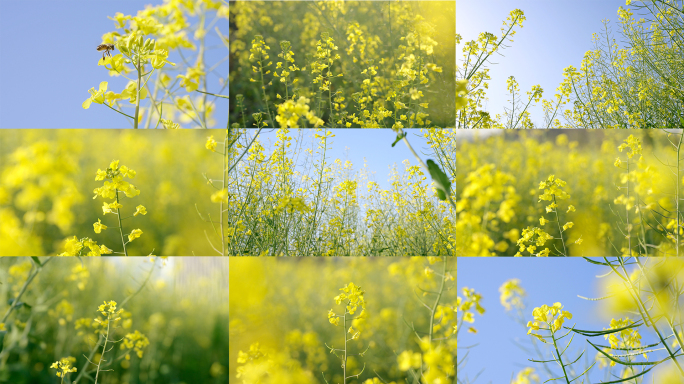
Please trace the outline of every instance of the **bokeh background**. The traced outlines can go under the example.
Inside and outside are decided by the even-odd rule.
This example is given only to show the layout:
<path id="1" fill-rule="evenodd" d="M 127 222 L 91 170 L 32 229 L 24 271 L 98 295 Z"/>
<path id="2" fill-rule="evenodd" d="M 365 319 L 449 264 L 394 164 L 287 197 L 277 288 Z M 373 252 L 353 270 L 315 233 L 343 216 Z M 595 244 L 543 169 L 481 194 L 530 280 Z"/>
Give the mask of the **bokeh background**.
<path id="1" fill-rule="evenodd" d="M 89 237 L 117 252 L 122 252 L 120 235 L 115 215 L 103 215 L 102 202 L 112 202 L 99 197 L 94 200 L 92 190 L 103 185 L 103 181 L 95 181 L 97 169 L 106 169 L 114 159 L 138 172 L 134 179 L 127 179 L 142 192 L 133 198 L 122 197 L 123 217 L 130 216 L 138 205 L 146 206 L 147 214 L 123 220 L 125 234 L 138 227 L 144 234 L 128 245 L 129 255 L 213 255 L 203 231 L 210 230 L 199 217 L 198 210 L 204 214 L 217 209 L 210 199 L 213 189 L 207 185 L 201 173 L 219 176 L 223 158 L 206 149 L 207 131 L 185 130 L 170 132 L 111 130 L 1 130 L 0 135 L 2 164 L 2 209 L 3 221 L 1 254 L 10 256 L 25 255 L 49 255 L 63 252 L 63 240 L 68 237 Z M 93 223 L 99 220 L 110 227 L 97 235 L 93 229 Z"/>
<path id="2" fill-rule="evenodd" d="M 540 217 L 555 221 L 555 215 L 544 210 L 549 201 L 539 201 L 540 183 L 552 175 L 568 183 L 562 188 L 570 195 L 569 199 L 557 200 L 562 224 L 573 221 L 574 226 L 563 233 L 569 254 L 573 256 L 597 256 L 623 254 L 628 246 L 624 232 L 625 205 L 614 202 L 621 195 L 627 195 L 623 176 L 626 172 L 629 149 L 617 149 L 632 135 L 640 140 L 643 153 L 630 159 L 630 195 L 641 209 L 630 208 L 630 221 L 633 226 L 632 250 L 636 252 L 637 237 L 654 246 L 645 248 L 649 255 L 676 254 L 676 242 L 653 229 L 671 224 L 664 216 L 675 217 L 676 207 L 675 191 L 682 189 L 682 180 L 677 178 L 677 153 L 672 144 L 678 144 L 681 131 L 647 130 L 545 130 L 541 131 L 505 131 L 492 135 L 470 135 L 459 140 L 455 156 L 457 160 L 456 195 L 461 206 L 460 219 L 464 226 L 459 242 L 465 256 L 492 255 L 514 256 L 518 250 L 516 242 L 526 227 L 542 227 L 553 236 L 558 237 L 558 229 L 555 222 L 540 225 Z M 549 248 L 555 253 L 553 246 L 563 248 L 557 239 L 538 249 Z M 623 162 L 618 169 L 614 164 L 618 157 Z M 568 205 L 574 205 L 576 212 L 567 212 Z M 574 243 L 581 237 L 581 244 Z"/>
<path id="3" fill-rule="evenodd" d="M 614 299 L 602 300 L 588 300 L 583 298 L 595 299 L 607 296 L 607 288 L 615 282 L 607 276 L 610 271 L 609 267 L 594 265 L 581 258 L 475 258 L 466 257 L 458 259 L 458 290 L 460 295 L 463 288 L 473 289 L 482 295 L 481 304 L 486 311 L 483 315 L 475 314 L 473 323 L 463 323 L 477 329 L 477 333 L 459 332 L 459 362 L 464 361 L 459 367 L 459 381 L 465 383 L 526 383 L 513 380 L 517 373 L 528 367 L 534 368 L 540 383 L 549 378 L 540 364 L 528 361 L 528 359 L 543 360 L 551 359 L 551 349 L 539 342 L 533 345 L 533 337 L 527 335 L 526 321 L 533 320 L 532 312 L 534 308 L 559 302 L 574 316 L 571 320 L 566 320 L 564 325 L 568 327 L 575 325 L 577 329 L 598 331 L 609 327 L 611 319 L 629 317 L 635 321 L 641 317 L 637 314 L 615 311 Z M 585 354 L 574 367 L 576 373 L 580 373 L 593 362 L 597 354 L 596 350 L 588 344 L 583 336 L 577 335 L 568 350 L 567 359 L 574 359 L 585 349 Z M 500 286 L 512 279 L 518 279 L 518 284 L 525 290 L 520 313 L 514 305 L 508 311 L 500 302 Z M 590 372 L 589 381 L 595 383 L 613 380 L 607 373 L 619 374 L 619 366 L 609 370 L 596 365 Z M 674 366 L 663 364 L 639 379 L 643 383 L 671 381 L 659 381 L 659 376 Z M 652 329 L 644 326 L 638 328 L 642 337 L 641 346 L 658 341 Z M 595 344 L 607 345 L 608 341 L 601 337 L 587 338 Z M 682 273 L 673 269 L 669 278 L 682 279 Z M 663 357 L 650 355 L 648 361 L 653 362 Z M 553 362 L 549 367 L 563 374 Z M 659 326 L 663 332 L 668 334 L 662 321 Z M 644 265 L 651 266 L 651 262 L 643 258 Z M 639 362 L 645 361 L 642 356 L 637 356 Z M 543 359 L 536 351 L 544 352 Z"/>
<path id="4" fill-rule="evenodd" d="M 124 311 L 122 320 L 109 339 L 118 341 L 126 334 L 138 330 L 150 340 L 141 358 L 132 353 L 129 360 L 122 359 L 121 343 L 115 343 L 113 349 L 104 356 L 110 362 L 109 371 L 99 373 L 98 383 L 128 383 L 226 383 L 228 367 L 228 260 L 220 258 L 116 258 L 40 258 L 42 268 L 27 287 L 16 308 L 6 319 L 0 335 L 0 381 L 21 384 L 51 384 L 61 382 L 54 369 L 49 368 L 52 363 L 68 356 L 75 357 L 78 371 L 67 376 L 64 383 L 72 383 L 84 369 L 92 371 L 86 359 L 93 347 L 94 328 L 90 325 L 98 315 L 97 307 L 105 301 L 115 300 Z M 0 258 L 0 294 L 3 298 L 0 304 L 0 315 L 4 316 L 29 276 L 39 268 L 30 258 Z M 84 375 L 78 383 L 91 382 Z"/>
<path id="5" fill-rule="evenodd" d="M 334 297 L 341 293 L 340 289 L 351 282 L 365 291 L 366 317 L 352 323 L 352 327 L 360 332 L 360 339 L 347 342 L 351 353 L 356 354 L 368 349 L 362 358 L 358 356 L 349 359 L 347 375 L 355 374 L 366 366 L 361 377 L 348 379 L 347 383 L 362 383 L 377 376 L 388 382 L 403 382 L 408 375 L 398 369 L 397 357 L 404 351 L 420 352 L 416 336 L 411 329 L 411 324 L 422 337 L 429 327 L 430 312 L 423 307 L 419 300 L 432 304 L 436 295 L 423 295 L 424 290 L 438 291 L 443 265 L 441 260 L 429 260 L 425 257 L 401 258 L 382 257 L 318 258 L 235 258 L 230 258 L 230 383 L 241 383 L 238 372 L 257 368 L 258 364 L 238 360 L 242 353 L 248 354 L 252 345 L 258 342 L 260 351 L 270 351 L 271 359 L 277 363 L 269 370 L 271 383 L 324 383 L 323 377 L 330 383 L 342 382 L 340 362 L 325 346 L 343 348 L 342 325 L 336 326 L 329 323 L 327 315 L 330 309 L 339 314 L 343 313 L 343 307 L 335 303 Z M 450 308 L 455 304 L 455 281 L 449 280 L 446 284 L 440 304 Z M 443 323 L 436 322 L 436 335 L 451 331 L 453 316 L 447 314 Z M 455 277 L 456 258 L 447 258 L 447 271 Z M 455 337 L 446 337 L 441 343 L 455 349 Z M 278 376 L 275 372 L 285 371 L 279 367 L 291 367 L 288 375 Z M 286 381 L 296 374 L 301 377 L 300 381 Z"/>

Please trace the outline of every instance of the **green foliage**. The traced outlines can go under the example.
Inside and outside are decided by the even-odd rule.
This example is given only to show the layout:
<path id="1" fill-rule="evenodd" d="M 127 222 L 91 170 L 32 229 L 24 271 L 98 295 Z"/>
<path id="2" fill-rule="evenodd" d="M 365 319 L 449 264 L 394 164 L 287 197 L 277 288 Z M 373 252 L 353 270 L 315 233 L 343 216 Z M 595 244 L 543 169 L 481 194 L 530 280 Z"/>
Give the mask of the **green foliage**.
<path id="1" fill-rule="evenodd" d="M 228 334 L 225 325 L 228 321 L 227 284 L 227 260 L 201 258 L 165 260 L 142 258 L 113 259 L 68 257 L 64 258 L 42 258 L 40 266 L 28 258 L 0 258 L 0 295 L 4 299 L 0 303 L 0 326 L 3 342 L 0 351 L 0 381 L 19 384 L 60 383 L 56 373 L 64 372 L 63 383 L 93 383 L 96 375 L 98 384 L 131 383 L 225 383 L 228 364 Z M 104 335 L 109 326 L 107 347 L 102 358 Z M 23 305 L 12 304 L 16 298 Z M 68 365 L 59 364 L 64 358 Z"/>

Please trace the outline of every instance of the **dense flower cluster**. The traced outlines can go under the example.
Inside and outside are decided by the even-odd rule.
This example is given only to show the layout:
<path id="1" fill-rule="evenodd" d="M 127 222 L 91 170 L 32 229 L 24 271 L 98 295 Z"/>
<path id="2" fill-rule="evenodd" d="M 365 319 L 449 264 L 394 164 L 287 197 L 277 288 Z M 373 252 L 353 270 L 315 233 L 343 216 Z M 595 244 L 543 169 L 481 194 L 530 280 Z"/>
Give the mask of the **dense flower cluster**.
<path id="1" fill-rule="evenodd" d="M 437 145 L 436 153 L 447 169 L 454 167 L 459 224 L 461 229 L 457 234 L 457 250 L 461 255 L 550 256 L 598 256 L 606 254 L 638 255 L 681 255 L 683 232 L 675 213 L 677 196 L 681 196 L 681 185 L 668 176 L 677 172 L 677 148 L 680 144 L 680 133 L 648 130 L 638 133 L 584 131 L 535 131 L 504 132 L 498 135 L 457 142 L 453 161 L 444 149 L 450 146 Z"/>
<path id="2" fill-rule="evenodd" d="M 454 42 L 444 37 L 454 35 L 437 33 L 439 22 L 447 30 L 453 29 L 453 21 L 441 21 L 431 5 L 417 6 L 405 0 L 376 6 L 363 2 L 325 4 L 325 2 L 276 4 L 267 2 L 238 1 L 230 8 L 231 19 L 235 21 L 235 29 L 231 31 L 231 51 L 237 58 L 231 68 L 231 123 L 238 128 L 270 126 L 293 127 L 346 127 L 379 128 L 427 127 L 437 125 L 452 126 L 454 106 L 458 99 L 454 93 L 454 80 L 449 80 L 447 75 L 453 68 L 448 59 Z M 280 54 L 270 53 L 272 47 L 280 45 Z M 388 26 L 375 21 L 390 18 Z M 293 19 L 292 14 L 303 15 Z"/>
<path id="3" fill-rule="evenodd" d="M 134 128 L 155 128 L 161 126 L 168 129 L 177 129 L 183 122 L 205 128 L 216 123 L 212 117 L 215 102 L 207 100 L 207 65 L 205 61 L 205 46 L 213 36 L 207 21 L 211 17 L 215 18 L 213 26 L 218 19 L 228 19 L 228 5 L 219 1 L 207 0 L 179 1 L 172 0 L 159 5 L 146 7 L 135 15 L 116 14 L 110 18 L 114 23 L 115 30 L 102 35 L 102 46 L 110 46 L 98 63 L 112 77 L 123 76 L 130 79 L 120 93 L 108 90 L 110 84 L 106 81 L 101 82 L 98 89 L 90 88 L 90 97 L 83 102 L 82 107 L 87 110 L 93 103 L 101 104 L 129 118 Z M 171 52 L 180 52 L 179 58 L 185 62 L 176 69 L 176 64 L 168 60 Z M 132 105 L 135 111 L 131 116 L 125 112 L 125 102 Z M 227 39 L 217 30 L 216 37 L 227 46 Z M 187 62 L 185 58 L 197 54 L 197 58 L 194 63 Z M 187 94 L 197 91 L 206 92 L 197 97 L 191 97 Z M 219 84 L 225 88 L 228 79 L 220 79 Z M 142 103 L 149 99 L 148 106 Z M 131 80 L 130 73 L 135 74 Z"/>
<path id="4" fill-rule="evenodd" d="M 60 359 L 60 360 L 53 363 L 50 367 L 57 370 L 56 376 L 64 378 L 68 373 L 77 372 L 77 368 L 71 365 L 77 361 L 74 357 L 68 356 L 70 357 Z"/>
<path id="5" fill-rule="evenodd" d="M 550 336 L 543 336 L 533 331 L 545 330 L 549 331 L 553 334 L 559 331 L 563 325 L 565 319 L 572 319 L 572 315 L 569 311 L 564 311 L 561 303 L 557 302 L 550 306 L 544 305 L 534 308 L 533 313 L 534 321 L 530 321 L 527 323 L 528 331 L 528 335 L 532 335 L 547 344 L 545 338 Z"/>

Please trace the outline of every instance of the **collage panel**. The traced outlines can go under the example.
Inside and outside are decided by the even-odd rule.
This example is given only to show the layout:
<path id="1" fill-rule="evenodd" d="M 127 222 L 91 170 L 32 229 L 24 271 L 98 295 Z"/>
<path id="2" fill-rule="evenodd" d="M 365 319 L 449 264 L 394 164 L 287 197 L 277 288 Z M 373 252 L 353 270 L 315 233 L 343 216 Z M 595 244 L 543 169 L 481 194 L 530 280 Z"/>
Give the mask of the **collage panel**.
<path id="1" fill-rule="evenodd" d="M 410 257 L 254 258 L 231 257 L 230 262 L 230 350 L 229 383 L 297 384 L 330 383 L 365 384 L 397 383 L 453 382 L 456 378 L 455 364 L 451 357 L 456 355 L 455 323 L 455 291 L 456 257 Z"/>
<path id="2" fill-rule="evenodd" d="M 460 231 L 457 246 L 465 256 L 682 256 L 682 216 L 680 206 L 682 187 L 682 147 L 683 131 L 677 130 L 578 130 L 495 131 L 488 135 L 463 135 L 458 144 L 456 190 Z"/>
<path id="3" fill-rule="evenodd" d="M 86 383 L 165 383 L 226 383 L 228 379 L 228 299 L 228 260 L 223 258 L 174 258 L 120 257 L 110 258 L 9 257 L 0 259 L 0 291 L 3 297 L 0 307 L 0 382 L 21 384 Z"/>
<path id="4" fill-rule="evenodd" d="M 228 120 L 229 33 L 228 2 L 209 0 L 173 1 L 167 0 L 75 2 L 69 6 L 49 0 L 2 1 L 0 15 L 0 46 L 4 54 L 1 60 L 3 69 L 0 75 L 0 128 L 56 128 L 67 129 L 130 128 L 153 129 L 204 128 L 226 128 Z M 38 105 L 26 101 L 35 99 L 37 92 L 42 98 Z M 15 31 L 24 29 L 18 37 Z M 14 54 L 22 60 L 12 60 Z"/>
<path id="5" fill-rule="evenodd" d="M 684 277 L 684 264 L 677 258 L 643 257 L 605 257 L 552 259 L 522 258 L 495 259 L 489 258 L 458 258 L 458 369 L 458 383 L 488 382 L 520 384 L 542 383 L 551 380 L 588 383 L 681 383 L 681 348 L 684 331 L 682 327 L 682 284 Z"/>
<path id="6" fill-rule="evenodd" d="M 680 59 L 684 54 L 684 2 L 680 0 L 581 0 L 573 8 L 564 3 L 535 0 L 520 0 L 513 3 L 505 0 L 459 0 L 457 6 L 457 67 L 456 80 L 457 106 L 456 127 L 464 129 L 493 128 L 592 128 L 597 129 L 684 128 L 684 65 Z"/>
<path id="7" fill-rule="evenodd" d="M 216 255 L 205 232 L 211 233 L 212 223 L 201 220 L 219 213 L 218 204 L 213 202 L 216 191 L 202 174 L 221 180 L 222 157 L 209 149 L 213 134 L 225 135 L 225 131 L 184 130 L 171 132 L 120 130 L 17 130 L 0 130 L 2 169 L 0 176 L 0 213 L 3 225 L 0 231 L 0 255 L 9 256 L 53 255 L 72 256 L 96 256 L 107 255 L 130 256 L 160 255 L 181 256 L 207 256 Z"/>
<path id="8" fill-rule="evenodd" d="M 409 0 L 387 1 L 240 1 L 230 3 L 230 123 L 239 127 L 405 128 L 453 127 L 455 116 L 455 1 L 419 1 Z"/>

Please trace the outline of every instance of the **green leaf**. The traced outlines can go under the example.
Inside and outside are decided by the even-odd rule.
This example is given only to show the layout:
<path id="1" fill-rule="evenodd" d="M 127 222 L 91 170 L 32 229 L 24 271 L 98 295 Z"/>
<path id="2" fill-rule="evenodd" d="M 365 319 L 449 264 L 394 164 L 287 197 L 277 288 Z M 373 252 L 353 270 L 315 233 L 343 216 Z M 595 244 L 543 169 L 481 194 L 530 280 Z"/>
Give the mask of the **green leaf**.
<path id="1" fill-rule="evenodd" d="M 579 329 L 563 327 L 569 329 L 574 332 L 580 334 L 584 336 L 591 337 L 602 336 L 623 331 L 624 330 L 632 328 L 636 328 L 642 325 L 640 320 L 636 322 L 624 327 L 618 328 L 599 331 L 579 330 Z"/>
<path id="2" fill-rule="evenodd" d="M 440 169 L 439 165 L 429 158 L 427 161 L 428 170 L 437 188 L 437 195 L 439 199 L 443 201 L 447 199 L 450 194 L 451 190 L 451 183 L 449 179 L 445 173 Z"/>
<path id="3" fill-rule="evenodd" d="M 405 131 L 403 134 L 398 134 L 396 139 L 395 140 L 392 144 L 391 146 L 393 147 L 401 140 L 408 135 L 407 134 Z"/>
<path id="4" fill-rule="evenodd" d="M 593 264 L 607 266 L 611 266 L 611 264 L 607 263 L 606 263 L 595 261 L 587 257 L 583 257 L 584 259 Z"/>
<path id="5" fill-rule="evenodd" d="M 217 94 L 195 90 L 195 92 L 203 93 L 206 94 L 211 95 L 222 98 L 229 99 L 229 96 L 228 96 Z"/>
<path id="6" fill-rule="evenodd" d="M 639 363 L 635 362 L 629 362 L 620 360 L 613 357 L 608 354 L 601 349 L 599 348 L 588 340 L 586 340 L 591 346 L 595 348 L 598 352 L 602 354 L 612 361 L 613 361 L 622 365 L 629 366 L 654 366 L 668 359 L 669 359 L 669 357 L 657 362 L 643 362 Z"/>
<path id="7" fill-rule="evenodd" d="M 39 267 L 42 266 L 42 265 L 39 258 L 35 256 L 31 256 L 32 259 Z"/>
<path id="8" fill-rule="evenodd" d="M 641 372 L 633 376 L 613 381 L 603 382 L 600 383 L 602 384 L 613 384 L 625 382 L 634 379 L 647 373 L 655 367 L 651 367 L 651 368 L 644 370 Z"/>

